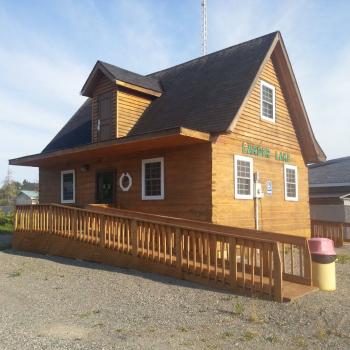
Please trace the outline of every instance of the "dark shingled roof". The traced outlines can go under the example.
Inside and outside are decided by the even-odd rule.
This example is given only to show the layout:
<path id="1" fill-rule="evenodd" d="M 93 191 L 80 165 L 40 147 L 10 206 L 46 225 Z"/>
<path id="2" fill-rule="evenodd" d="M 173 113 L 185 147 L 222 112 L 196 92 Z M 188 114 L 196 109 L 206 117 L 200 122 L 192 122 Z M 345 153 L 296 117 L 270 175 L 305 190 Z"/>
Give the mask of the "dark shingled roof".
<path id="1" fill-rule="evenodd" d="M 126 82 L 139 86 L 161 92 L 163 92 L 158 80 L 153 78 L 149 76 L 144 76 L 124 69 L 102 61 L 98 61 L 111 73 L 116 80 L 120 80 Z"/>
<path id="2" fill-rule="evenodd" d="M 309 168 L 309 181 L 310 185 L 323 184 L 329 184 L 350 183 L 350 156 L 331 160 L 322 163 L 310 165 Z"/>
<path id="3" fill-rule="evenodd" d="M 161 129 L 171 128 L 180 126 L 201 131 L 213 133 L 227 131 L 235 115 L 242 103 L 277 33 L 276 32 L 210 54 L 156 73 L 150 74 L 149 77 L 156 78 L 160 81 L 164 91 L 161 96 L 155 99 L 131 131 L 129 135 L 134 135 Z"/>
<path id="4" fill-rule="evenodd" d="M 113 78 L 158 91 L 163 91 L 162 95 L 154 100 L 151 105 L 145 112 L 127 136 L 132 136 L 169 128 L 183 127 L 211 133 L 223 132 L 228 129 L 235 115 L 242 103 L 272 43 L 278 32 L 270 34 L 221 50 L 176 66 L 145 76 L 140 75 L 103 62 L 98 61 L 83 88 L 87 86 L 97 70 L 104 71 Z M 91 143 L 91 103 L 88 99 L 84 104 L 42 152 L 45 153 L 60 149 L 70 148 Z"/>
<path id="5" fill-rule="evenodd" d="M 84 103 L 79 109 L 70 119 L 54 138 L 44 149 L 42 153 L 52 152 L 57 150 L 75 147 L 90 144 L 92 136 L 91 132 L 92 110 L 92 106 L 91 99 L 87 99 Z"/>
<path id="6" fill-rule="evenodd" d="M 82 95 L 92 97 L 91 94 L 95 84 L 102 72 L 105 76 L 109 79 L 114 82 L 118 80 L 145 88 L 153 90 L 158 92 L 162 92 L 162 88 L 158 80 L 154 78 L 141 75 L 121 68 L 102 61 L 97 61 L 94 67 L 84 85 L 81 91 Z"/>

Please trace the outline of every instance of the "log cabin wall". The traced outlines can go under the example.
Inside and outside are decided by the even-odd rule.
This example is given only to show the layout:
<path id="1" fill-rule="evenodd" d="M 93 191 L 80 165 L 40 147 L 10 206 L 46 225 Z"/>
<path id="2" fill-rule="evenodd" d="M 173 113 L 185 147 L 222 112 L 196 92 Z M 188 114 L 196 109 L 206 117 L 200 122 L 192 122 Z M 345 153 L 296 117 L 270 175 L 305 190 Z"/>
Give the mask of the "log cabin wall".
<path id="1" fill-rule="evenodd" d="M 107 93 L 111 93 L 112 97 L 112 114 L 115 118 L 111 118 L 110 124 L 111 132 L 111 139 L 116 137 L 116 108 L 117 98 L 116 96 L 117 92 L 117 88 L 116 84 L 114 84 L 104 76 L 102 76 L 97 84 L 93 94 L 92 109 L 92 142 L 99 142 L 99 137 L 97 128 L 99 115 L 98 106 L 98 100 L 99 96 Z"/>
<path id="2" fill-rule="evenodd" d="M 80 168 L 82 164 L 65 164 L 59 169 L 40 168 L 40 203 L 60 203 L 60 171 L 75 169 L 76 201 L 73 205 L 82 207 L 92 203 L 96 203 L 96 174 L 100 171 L 116 170 L 116 204 L 118 208 L 145 212 L 204 221 L 211 221 L 211 146 L 209 142 L 208 144 L 185 146 L 172 149 L 165 149 L 157 151 L 149 151 L 114 159 L 102 159 L 90 163 L 90 169 L 86 172 L 81 172 Z M 164 156 L 165 190 L 165 200 L 141 200 L 141 175 L 142 159 L 156 158 Z M 128 172 L 131 176 L 133 182 L 129 192 L 123 192 L 119 186 L 119 179 L 122 172 Z"/>
<path id="3" fill-rule="evenodd" d="M 122 137 L 127 136 L 129 132 L 133 127 L 139 119 L 143 113 L 150 104 L 152 102 L 152 98 L 143 94 L 135 92 L 129 89 L 126 89 L 122 87 L 118 87 L 117 98 L 117 137 Z"/>
<path id="4" fill-rule="evenodd" d="M 234 155 L 241 155 L 253 158 L 253 170 L 260 172 L 260 179 L 265 195 L 259 202 L 259 212 L 260 230 L 271 231 L 303 236 L 310 236 L 310 218 L 308 198 L 308 173 L 293 125 L 274 65 L 272 57 L 266 64 L 247 104 L 243 110 L 232 133 L 220 135 L 213 144 L 212 166 L 213 170 L 213 192 L 212 196 L 213 204 L 212 222 L 215 223 L 246 228 L 255 228 L 255 218 L 254 199 L 235 199 L 234 184 Z M 287 153 L 291 156 L 287 164 L 296 165 L 298 170 L 298 188 L 299 196 L 298 201 L 286 201 L 284 191 L 284 161 L 275 160 L 275 150 Z M 260 82 L 261 78 L 275 87 L 276 105 L 276 123 L 265 121 L 260 119 Z M 269 159 L 249 154 L 243 154 L 242 149 L 243 142 L 263 147 L 267 147 L 272 151 Z M 266 195 L 266 184 L 268 180 L 272 181 L 272 195 Z"/>

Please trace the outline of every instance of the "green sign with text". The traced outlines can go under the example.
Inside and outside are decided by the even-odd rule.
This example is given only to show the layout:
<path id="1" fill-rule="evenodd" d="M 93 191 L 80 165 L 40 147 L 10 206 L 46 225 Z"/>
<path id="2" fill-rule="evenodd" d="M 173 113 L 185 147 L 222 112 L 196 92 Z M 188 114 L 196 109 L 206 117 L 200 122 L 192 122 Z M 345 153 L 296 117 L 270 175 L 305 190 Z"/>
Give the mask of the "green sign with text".
<path id="1" fill-rule="evenodd" d="M 263 147 L 251 144 L 244 142 L 242 144 L 242 152 L 246 154 L 254 155 L 265 158 L 270 159 L 271 157 L 271 153 L 272 153 L 268 147 Z M 287 153 L 280 151 L 276 151 L 275 150 L 274 155 L 275 160 L 286 162 L 290 162 L 290 155 Z"/>

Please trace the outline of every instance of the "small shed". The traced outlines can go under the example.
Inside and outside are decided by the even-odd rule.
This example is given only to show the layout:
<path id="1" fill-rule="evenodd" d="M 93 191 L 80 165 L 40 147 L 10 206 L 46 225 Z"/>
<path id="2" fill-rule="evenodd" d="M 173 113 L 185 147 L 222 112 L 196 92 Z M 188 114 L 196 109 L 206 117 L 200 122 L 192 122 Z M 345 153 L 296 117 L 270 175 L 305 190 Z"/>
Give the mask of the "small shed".
<path id="1" fill-rule="evenodd" d="M 322 163 L 310 165 L 309 168 L 309 189 L 310 201 L 311 219 L 339 222 L 350 223 L 350 156 L 341 158 L 333 159 Z M 350 239 L 350 228 L 347 228 L 345 232 L 346 239 Z"/>
<path id="2" fill-rule="evenodd" d="M 38 204 L 39 202 L 39 195 L 38 191 L 30 191 L 22 190 L 18 195 L 16 199 L 16 205 L 27 205 Z"/>

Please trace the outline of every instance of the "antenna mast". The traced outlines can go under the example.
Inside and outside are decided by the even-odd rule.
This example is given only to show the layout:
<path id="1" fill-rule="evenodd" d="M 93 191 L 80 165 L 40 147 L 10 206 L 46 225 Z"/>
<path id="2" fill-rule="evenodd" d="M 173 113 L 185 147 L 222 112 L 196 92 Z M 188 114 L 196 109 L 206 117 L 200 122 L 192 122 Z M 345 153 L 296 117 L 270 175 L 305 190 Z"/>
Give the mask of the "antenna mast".
<path id="1" fill-rule="evenodd" d="M 207 54 L 207 0 L 201 0 L 202 14 L 202 54 L 203 56 Z"/>

